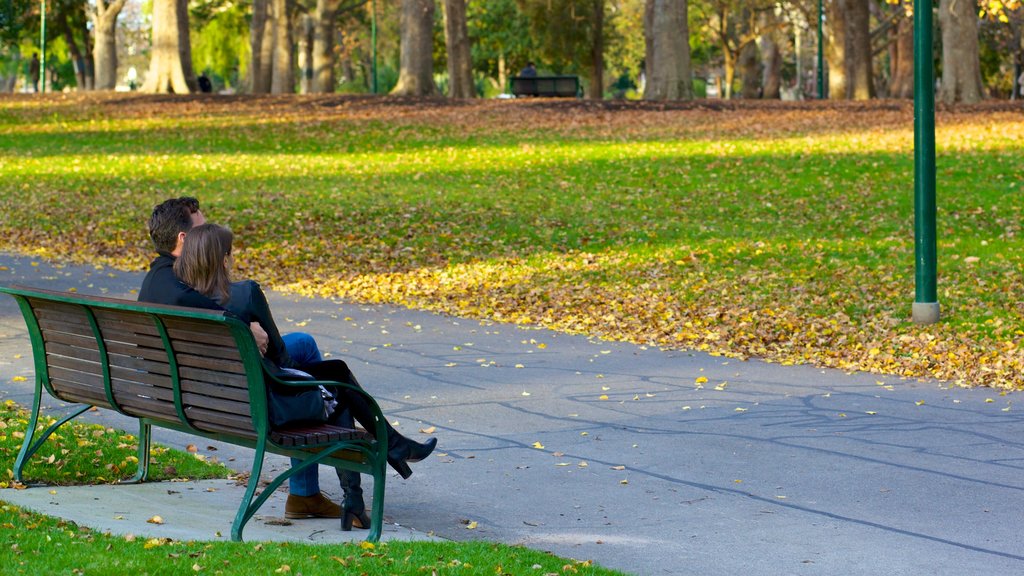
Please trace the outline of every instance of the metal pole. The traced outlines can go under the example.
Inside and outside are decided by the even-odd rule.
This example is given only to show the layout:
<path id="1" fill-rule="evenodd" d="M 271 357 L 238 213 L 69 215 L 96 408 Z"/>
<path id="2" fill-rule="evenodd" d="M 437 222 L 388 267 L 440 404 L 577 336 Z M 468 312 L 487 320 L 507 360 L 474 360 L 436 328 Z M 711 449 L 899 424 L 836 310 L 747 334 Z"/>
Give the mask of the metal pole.
<path id="1" fill-rule="evenodd" d="M 817 69 L 817 90 L 819 99 L 824 99 L 825 95 L 824 88 L 824 74 L 823 31 L 824 15 L 823 0 L 818 0 L 818 26 L 817 30 L 818 38 Z"/>
<path id="2" fill-rule="evenodd" d="M 372 90 L 373 94 L 378 94 L 377 58 L 377 32 L 376 17 L 377 13 L 376 8 L 376 0 L 371 1 L 372 8 L 371 27 L 372 57 Z"/>
<path id="3" fill-rule="evenodd" d="M 915 178 L 915 300 L 912 307 L 912 320 L 920 324 L 931 324 L 939 321 L 940 307 L 937 299 L 936 196 L 934 75 L 932 52 L 932 0 L 914 0 L 914 48 L 915 96 L 914 110 L 915 132 L 914 152 Z"/>
<path id="4" fill-rule="evenodd" d="M 46 57 L 45 53 L 46 39 L 46 0 L 41 0 L 41 28 L 40 51 L 40 65 L 41 93 L 46 93 Z"/>

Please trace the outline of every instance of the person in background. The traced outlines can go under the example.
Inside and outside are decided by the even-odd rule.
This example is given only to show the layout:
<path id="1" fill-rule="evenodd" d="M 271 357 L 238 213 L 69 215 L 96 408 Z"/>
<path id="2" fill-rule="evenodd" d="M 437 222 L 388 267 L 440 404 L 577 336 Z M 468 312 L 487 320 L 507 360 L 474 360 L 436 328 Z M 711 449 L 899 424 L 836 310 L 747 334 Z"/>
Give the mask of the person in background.
<path id="1" fill-rule="evenodd" d="M 534 63 L 531 61 L 526 63 L 526 66 L 520 71 L 519 75 L 520 77 L 533 78 L 537 77 L 537 71 Z"/>
<path id="2" fill-rule="evenodd" d="M 38 53 L 34 53 L 29 64 L 29 74 L 33 87 L 33 92 L 37 93 L 39 92 L 40 68 L 40 61 L 38 57 Z"/>

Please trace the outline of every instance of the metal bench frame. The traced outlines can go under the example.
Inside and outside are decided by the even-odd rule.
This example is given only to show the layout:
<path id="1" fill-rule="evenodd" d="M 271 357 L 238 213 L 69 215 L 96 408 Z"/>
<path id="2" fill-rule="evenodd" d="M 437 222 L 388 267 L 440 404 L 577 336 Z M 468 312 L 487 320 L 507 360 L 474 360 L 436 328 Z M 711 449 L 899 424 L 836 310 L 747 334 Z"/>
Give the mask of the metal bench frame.
<path id="1" fill-rule="evenodd" d="M 139 420 L 138 471 L 127 483 L 145 482 L 148 473 L 152 426 L 156 426 L 255 449 L 255 454 L 245 493 L 232 526 L 231 539 L 240 542 L 245 524 L 281 484 L 300 471 L 321 464 L 374 476 L 372 524 L 366 541 L 378 542 L 382 529 L 387 447 L 363 431 L 322 424 L 272 429 L 269 423 L 265 380 L 292 387 L 344 386 L 363 394 L 375 415 L 375 438 L 386 438 L 385 420 L 375 400 L 359 387 L 337 382 L 313 381 L 281 381 L 266 373 L 249 327 L 223 312 L 150 304 L 17 286 L 0 287 L 0 292 L 14 296 L 24 317 L 32 345 L 36 378 L 33 404 L 24 440 L 14 466 L 14 479 L 21 483 L 23 467 L 57 428 L 96 405 Z M 68 402 L 85 404 L 36 434 L 43 389 L 53 397 Z M 299 459 L 303 462 L 280 473 L 257 496 L 256 492 L 266 452 Z"/>

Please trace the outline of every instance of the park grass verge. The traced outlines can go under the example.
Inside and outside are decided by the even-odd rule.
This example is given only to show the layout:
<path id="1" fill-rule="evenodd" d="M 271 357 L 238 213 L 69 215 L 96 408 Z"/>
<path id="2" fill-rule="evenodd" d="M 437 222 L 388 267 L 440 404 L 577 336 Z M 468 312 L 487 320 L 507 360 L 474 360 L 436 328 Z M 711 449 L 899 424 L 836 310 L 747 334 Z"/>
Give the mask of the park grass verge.
<path id="1" fill-rule="evenodd" d="M 187 542 L 168 539 L 110 535 L 55 518 L 39 515 L 0 500 L 0 549 L 4 550 L 4 574 L 148 575 L 186 575 L 203 574 L 226 575 L 281 574 L 313 576 L 323 574 L 361 574 L 369 576 L 437 574 L 614 576 L 622 573 L 595 566 L 590 562 L 571 560 L 527 548 L 482 542 L 425 542 L 351 543 L 328 545 L 238 542 Z"/>
<path id="2" fill-rule="evenodd" d="M 568 560 L 535 550 L 483 542 L 395 542 L 375 545 L 366 544 L 312 545 L 285 543 L 186 542 L 169 539 L 110 535 L 67 521 L 38 514 L 5 502 L 0 491 L 0 547 L 4 574 L 166 575 L 179 574 L 302 574 L 306 575 L 347 573 L 373 575 L 408 574 L 532 574 L 613 575 L 619 573 L 594 566 L 589 561 Z M 137 438 L 115 429 L 72 421 L 59 428 L 23 471 L 29 481 L 63 486 L 114 482 L 134 472 Z M 208 457 L 153 445 L 151 480 L 226 478 L 232 471 Z M 12 467 L 28 422 L 28 413 L 10 400 L 0 404 L 0 462 Z M 8 467 L 0 488 L 25 489 L 12 480 L 13 471 Z M 40 431 L 55 420 L 45 415 L 40 420 Z"/>
<path id="3" fill-rule="evenodd" d="M 1024 212 L 1024 112 L 996 105 L 940 110 L 937 120 L 939 298 L 944 321 L 924 328 L 910 323 L 914 278 L 912 106 L 896 102 L 661 106 L 540 102 L 454 103 L 376 98 L 162 98 L 92 96 L 0 99 L 0 249 L 124 269 L 142 269 L 151 256 L 141 221 L 155 203 L 183 193 L 201 197 L 208 218 L 235 230 L 237 272 L 272 287 L 309 295 L 402 305 L 486 320 L 507 321 L 647 345 L 793 364 L 802 363 L 1013 389 L 1024 388 L 1020 293 L 1024 293 L 1021 223 Z"/>
<path id="4" fill-rule="evenodd" d="M 132 477 L 138 466 L 138 437 L 123 431 L 94 424 L 71 421 L 57 429 L 23 468 L 23 478 L 29 482 L 60 486 L 77 485 L 112 484 Z M 215 458 L 199 453 L 199 447 L 193 452 L 183 452 L 153 443 L 150 450 L 151 455 L 149 480 L 202 479 L 227 478 L 234 473 Z M 0 462 L 6 464 L 4 478 L 0 478 L 0 488 L 19 487 L 13 479 L 13 465 L 22 444 L 29 421 L 29 412 L 10 400 L 0 403 Z M 37 425 L 37 433 L 41 433 L 58 419 L 46 413 L 40 415 Z"/>

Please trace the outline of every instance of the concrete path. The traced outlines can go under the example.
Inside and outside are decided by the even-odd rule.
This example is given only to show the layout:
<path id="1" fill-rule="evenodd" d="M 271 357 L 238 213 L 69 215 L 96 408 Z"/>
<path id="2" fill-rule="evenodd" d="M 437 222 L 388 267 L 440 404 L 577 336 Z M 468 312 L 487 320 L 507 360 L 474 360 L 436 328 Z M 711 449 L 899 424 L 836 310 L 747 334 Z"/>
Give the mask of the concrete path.
<path id="1" fill-rule="evenodd" d="M 440 442 L 437 455 L 415 466 L 412 479 L 389 476 L 386 509 L 389 537 L 492 540 L 531 547 L 637 574 L 752 575 L 919 575 L 1024 574 L 1024 540 L 1018 537 L 1024 515 L 1024 407 L 992 390 L 953 389 L 937 383 L 667 351 L 382 306 L 369 306 L 272 294 L 272 304 L 281 329 L 309 331 L 332 356 L 344 358 L 402 431 L 416 438 L 431 427 Z M 130 298 L 142 275 L 79 266 L 56 268 L 38 259 L 0 255 L 0 281 Z M 20 315 L 9 298 L 0 301 L 0 397 L 28 404 L 31 390 L 11 378 L 31 375 L 30 349 Z M 129 528 L 139 534 L 186 530 L 180 538 L 213 539 L 230 527 L 231 505 L 226 506 L 219 528 L 193 523 L 192 512 L 208 508 L 204 483 L 184 489 L 160 485 L 154 490 L 177 490 L 174 507 L 186 513 L 181 519 Z M 0 499 L 18 502 L 33 492 L 33 508 L 57 516 L 72 515 L 66 503 L 50 504 L 68 490 L 89 490 L 96 503 L 115 501 L 134 487 L 5 490 Z M 260 520 L 247 527 L 246 539 L 313 538 L 337 526 L 276 526 Z M 115 508 L 79 511 L 75 521 L 115 531 Z M 208 452 L 244 471 L 252 454 L 226 445 Z M 156 440 L 176 447 L 195 442 L 195 438 L 158 431 Z M 104 410 L 90 416 L 132 431 L 135 426 Z M 340 492 L 331 472 L 323 472 L 323 490 L 335 496 Z"/>

